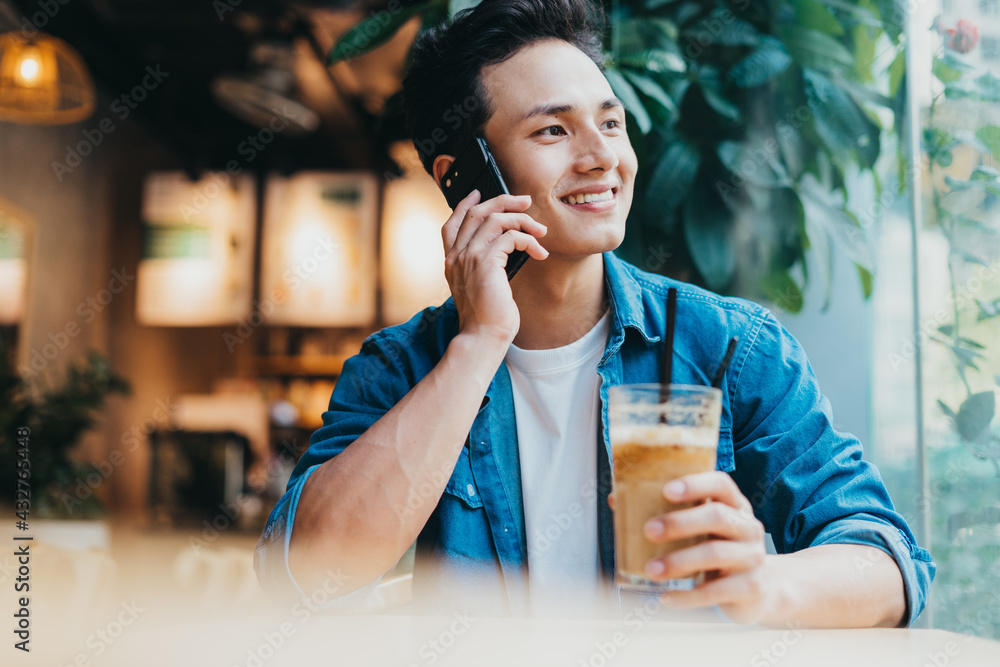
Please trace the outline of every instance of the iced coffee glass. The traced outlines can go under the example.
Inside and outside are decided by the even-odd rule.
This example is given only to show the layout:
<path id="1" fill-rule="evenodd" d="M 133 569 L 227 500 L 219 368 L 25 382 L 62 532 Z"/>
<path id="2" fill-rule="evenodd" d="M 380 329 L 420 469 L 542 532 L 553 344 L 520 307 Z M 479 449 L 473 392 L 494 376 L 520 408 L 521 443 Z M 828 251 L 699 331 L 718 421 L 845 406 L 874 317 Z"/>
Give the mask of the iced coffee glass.
<path id="1" fill-rule="evenodd" d="M 705 538 L 694 538 L 658 543 L 651 542 L 645 536 L 643 528 L 647 521 L 656 516 L 689 507 L 694 503 L 671 503 L 662 495 L 665 483 L 689 474 L 715 470 L 721 407 L 721 390 L 706 386 L 670 385 L 667 392 L 660 383 L 613 386 L 609 391 L 610 435 L 613 459 L 614 532 L 616 545 L 617 583 L 627 589 L 658 593 L 673 590 L 689 590 L 704 580 L 704 573 L 681 579 L 653 580 L 646 576 L 645 567 L 650 560 L 698 543 Z"/>

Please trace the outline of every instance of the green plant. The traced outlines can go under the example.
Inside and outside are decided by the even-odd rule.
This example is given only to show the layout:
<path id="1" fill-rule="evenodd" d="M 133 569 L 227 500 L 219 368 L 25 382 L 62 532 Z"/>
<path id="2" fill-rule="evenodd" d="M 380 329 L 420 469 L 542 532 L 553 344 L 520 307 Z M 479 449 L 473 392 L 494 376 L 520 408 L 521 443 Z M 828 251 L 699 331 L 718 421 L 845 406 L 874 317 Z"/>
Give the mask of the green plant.
<path id="1" fill-rule="evenodd" d="M 871 294 L 873 265 L 861 213 L 850 206 L 852 181 L 864 175 L 880 193 L 882 185 L 873 168 L 882 153 L 882 133 L 890 129 L 901 101 L 903 62 L 900 41 L 902 11 L 895 0 L 767 0 L 603 0 L 609 19 L 605 41 L 608 80 L 630 112 L 629 131 L 640 162 L 639 179 L 622 254 L 636 264 L 705 285 L 716 291 L 768 298 L 790 312 L 801 309 L 803 289 L 813 273 L 825 280 L 829 301 L 833 246 L 841 248 L 857 266 L 865 295 Z M 406 3 L 394 14 L 376 13 L 347 32 L 329 53 L 331 62 L 376 48 L 412 17 L 422 15 L 425 30 L 461 9 L 478 3 L 473 0 L 426 0 Z M 387 123 L 401 122 L 391 115 L 398 105 L 389 103 Z M 649 258 L 670 257 L 665 265 Z"/>
<path id="2" fill-rule="evenodd" d="M 72 461 L 69 454 L 81 435 L 92 426 L 107 397 L 113 393 L 126 394 L 131 390 L 128 382 L 113 373 L 106 359 L 92 351 L 85 360 L 68 366 L 63 385 L 34 393 L 15 371 L 5 350 L 0 349 L 0 458 L 10 465 L 0 466 L 0 501 L 14 504 L 16 487 L 17 428 L 30 428 L 31 515 L 37 517 L 89 519 L 103 515 L 104 509 L 94 495 L 74 499 L 71 507 L 63 501 L 66 494 L 72 496 L 74 485 L 94 470 L 93 466 Z"/>
<path id="3" fill-rule="evenodd" d="M 937 434 L 935 446 L 930 448 L 929 485 L 933 554 L 940 567 L 933 603 L 936 626 L 995 638 L 1000 637 L 1000 616 L 987 611 L 1000 587 L 1000 542 L 997 538 L 1000 515 L 1000 429 L 995 425 L 996 393 L 993 384 L 1000 385 L 1000 375 L 994 375 L 988 365 L 997 361 L 996 336 L 1000 307 L 995 279 L 1000 273 L 1000 228 L 991 212 L 1000 203 L 1000 172 L 987 164 L 989 156 L 1000 160 L 1000 127 L 977 120 L 990 105 L 1000 104 L 1000 79 L 990 72 L 980 73 L 962 56 L 976 47 L 979 30 L 964 19 L 952 28 L 945 28 L 938 19 L 933 27 L 943 39 L 931 62 L 936 92 L 929 105 L 921 138 L 929 184 L 924 202 L 929 224 L 938 228 L 947 244 L 948 307 L 930 339 L 948 355 L 944 373 L 932 379 L 940 397 L 936 403 L 948 418 L 950 430 Z M 949 405 L 956 393 L 963 396 L 956 409 Z"/>
<path id="4" fill-rule="evenodd" d="M 979 365 L 987 360 L 985 344 L 971 336 L 983 329 L 982 323 L 1000 316 L 1000 300 L 980 299 L 984 281 L 980 278 L 980 290 L 960 290 L 957 273 L 970 274 L 970 267 L 981 266 L 994 276 L 999 272 L 992 264 L 998 258 L 989 256 L 991 244 L 995 248 L 1000 228 L 991 222 L 986 210 L 996 205 L 1000 194 L 1000 171 L 984 163 L 983 156 L 990 155 L 1000 160 L 1000 127 L 988 123 L 973 129 L 962 118 L 977 117 L 974 113 L 952 113 L 950 120 L 941 118 L 941 98 L 960 105 L 984 103 L 1000 103 L 1000 79 L 990 72 L 979 73 L 957 54 L 969 52 L 976 45 L 978 30 L 965 20 L 948 31 L 935 22 L 934 29 L 943 35 L 943 43 L 934 57 L 932 71 L 942 90 L 933 97 L 927 113 L 927 124 L 922 137 L 930 178 L 930 212 L 948 243 L 948 274 L 951 309 L 951 321 L 940 325 L 932 339 L 949 350 L 954 368 L 967 396 L 956 411 L 941 399 L 938 404 L 948 417 L 963 446 L 977 458 L 991 461 L 1000 480 L 1000 435 L 990 428 L 995 415 L 996 396 L 992 384 L 1000 384 L 1000 375 L 985 374 L 976 392 L 968 372 L 981 373 Z M 959 150 L 974 156 L 975 165 L 967 177 L 944 173 L 953 163 Z M 967 40 L 958 40 L 965 29 Z"/>

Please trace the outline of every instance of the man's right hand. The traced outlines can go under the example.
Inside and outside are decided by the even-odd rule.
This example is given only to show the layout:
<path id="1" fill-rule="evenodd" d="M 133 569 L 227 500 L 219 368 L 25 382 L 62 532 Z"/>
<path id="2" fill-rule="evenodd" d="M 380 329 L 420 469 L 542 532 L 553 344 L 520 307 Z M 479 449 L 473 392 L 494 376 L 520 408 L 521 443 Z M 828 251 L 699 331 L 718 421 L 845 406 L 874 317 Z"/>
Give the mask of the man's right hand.
<path id="1" fill-rule="evenodd" d="M 549 254 L 536 239 L 545 235 L 547 228 L 523 212 L 531 205 L 530 196 L 501 195 L 480 204 L 479 191 L 474 191 L 461 201 L 442 228 L 442 236 L 445 253 L 445 274 L 457 307 L 461 333 L 488 335 L 509 345 L 519 330 L 519 315 L 505 271 L 509 254 L 516 250 L 525 250 L 533 259 L 544 260 Z"/>

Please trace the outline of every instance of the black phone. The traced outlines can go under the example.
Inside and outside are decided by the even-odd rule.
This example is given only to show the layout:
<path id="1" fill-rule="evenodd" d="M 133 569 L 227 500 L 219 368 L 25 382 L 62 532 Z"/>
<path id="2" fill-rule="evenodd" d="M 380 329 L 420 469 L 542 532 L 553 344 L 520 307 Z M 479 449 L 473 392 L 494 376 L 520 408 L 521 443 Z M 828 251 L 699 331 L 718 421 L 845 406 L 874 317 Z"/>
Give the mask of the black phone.
<path id="1" fill-rule="evenodd" d="M 510 194 L 507 187 L 485 140 L 477 136 L 458 156 L 443 177 L 440 184 L 449 206 L 454 210 L 461 201 L 475 189 L 481 192 L 481 202 L 503 194 Z M 514 250 L 508 257 L 506 268 L 507 279 L 511 280 L 528 258 L 526 251 Z"/>

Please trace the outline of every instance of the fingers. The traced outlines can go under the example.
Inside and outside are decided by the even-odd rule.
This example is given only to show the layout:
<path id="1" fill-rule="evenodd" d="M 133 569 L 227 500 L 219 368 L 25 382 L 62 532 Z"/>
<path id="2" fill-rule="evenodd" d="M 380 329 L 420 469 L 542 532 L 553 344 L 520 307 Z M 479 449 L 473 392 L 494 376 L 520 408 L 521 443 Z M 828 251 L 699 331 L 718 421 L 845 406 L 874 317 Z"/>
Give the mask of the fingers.
<path id="1" fill-rule="evenodd" d="M 506 216 L 522 213 L 530 207 L 531 201 L 530 196 L 521 196 L 501 195 L 470 207 L 458 226 L 457 232 L 453 246 L 460 250 L 469 245 L 472 238 L 484 227 L 491 231 L 490 241 L 507 229 L 520 229 L 528 232 L 532 231 L 532 224 L 542 226 L 527 216 L 520 217 L 522 224 L 501 228 L 497 223 L 501 220 L 505 220 L 509 226 L 514 219 Z M 503 217 L 496 217 L 504 214 L 508 215 Z"/>
<path id="2" fill-rule="evenodd" d="M 708 502 L 691 508 L 679 510 L 655 517 L 646 523 L 643 530 L 648 540 L 655 542 L 664 542 L 705 535 L 723 539 L 758 543 L 763 541 L 765 531 L 762 523 L 753 516 L 752 511 L 745 511 L 744 508 L 736 509 L 722 503 Z"/>
<path id="3" fill-rule="evenodd" d="M 720 471 L 691 474 L 673 481 L 664 486 L 664 496 L 669 500 L 676 503 L 697 502 L 709 499 L 720 502 L 737 509 L 748 508 L 752 506 L 729 475 Z"/>
<path id="4" fill-rule="evenodd" d="M 740 614 L 741 610 L 752 608 L 765 594 L 763 579 L 756 571 L 746 571 L 727 576 L 708 580 L 692 589 L 685 591 L 672 591 L 660 597 L 664 605 L 674 609 L 688 609 L 715 605 L 719 605 L 733 621 L 749 623 L 754 622 L 753 617 Z"/>
<path id="5" fill-rule="evenodd" d="M 455 244 L 457 235 L 462 223 L 465 219 L 468 212 L 473 206 L 479 203 L 482 194 L 477 190 L 473 190 L 470 194 L 460 201 L 458 205 L 445 223 L 442 228 L 442 238 L 446 255 Z"/>
<path id="6" fill-rule="evenodd" d="M 547 258 L 549 254 L 547 250 L 543 248 L 535 237 L 516 230 L 508 230 L 499 237 L 493 244 L 496 250 L 502 253 L 504 261 L 504 266 L 506 266 L 506 261 L 510 254 L 515 250 L 522 250 L 527 252 L 531 257 L 541 260 Z"/>
<path id="7" fill-rule="evenodd" d="M 534 242 L 529 246 L 543 249 L 535 236 L 544 236 L 547 231 L 544 225 L 535 221 L 527 215 L 515 213 L 493 213 L 477 228 L 465 248 L 465 252 L 473 256 L 479 256 L 485 251 L 486 247 L 494 244 L 508 237 L 515 239 L 525 236 Z M 537 258 L 536 253 L 529 250 L 529 254 Z M 517 249 L 527 249 L 519 245 Z M 545 250 L 543 258 L 549 254 Z M 456 247 L 461 247 L 458 240 Z"/>
<path id="8" fill-rule="evenodd" d="M 609 493 L 608 498 L 608 502 L 609 506 L 613 511 L 614 507 L 614 495 L 613 493 Z"/>
<path id="9" fill-rule="evenodd" d="M 716 570 L 728 573 L 746 572 L 760 567 L 763 563 L 765 555 L 762 546 L 726 540 L 709 540 L 650 561 L 646 567 L 646 574 L 655 579 L 674 579 L 688 577 L 700 572 Z"/>

